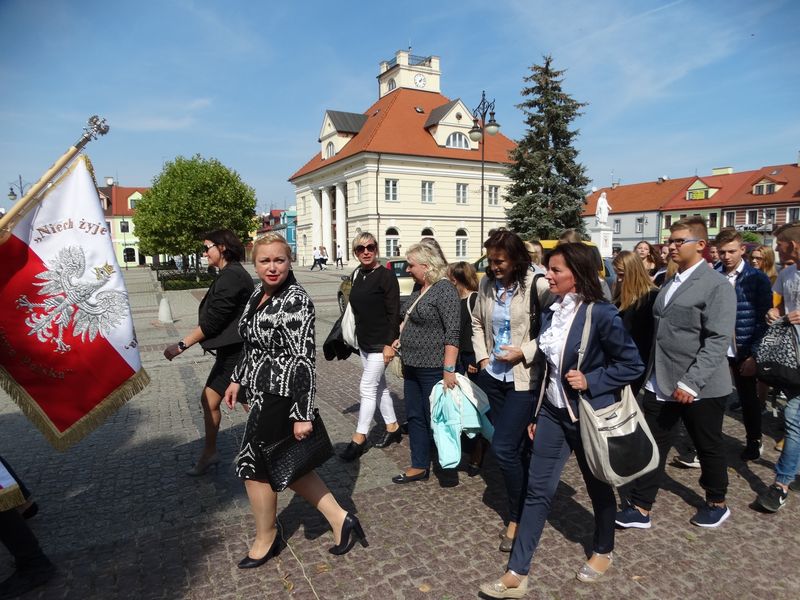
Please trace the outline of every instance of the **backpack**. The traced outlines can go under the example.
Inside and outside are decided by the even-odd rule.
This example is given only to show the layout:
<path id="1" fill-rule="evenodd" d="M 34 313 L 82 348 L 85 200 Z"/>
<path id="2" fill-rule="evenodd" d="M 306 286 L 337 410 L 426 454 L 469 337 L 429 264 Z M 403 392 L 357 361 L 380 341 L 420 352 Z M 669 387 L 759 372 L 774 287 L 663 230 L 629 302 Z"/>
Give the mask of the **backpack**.
<path id="1" fill-rule="evenodd" d="M 764 335 L 753 347 L 752 354 L 757 366 L 757 378 L 768 384 L 781 389 L 792 389 L 800 387 L 800 365 L 798 349 L 798 335 L 796 327 L 784 317 L 770 325 Z"/>

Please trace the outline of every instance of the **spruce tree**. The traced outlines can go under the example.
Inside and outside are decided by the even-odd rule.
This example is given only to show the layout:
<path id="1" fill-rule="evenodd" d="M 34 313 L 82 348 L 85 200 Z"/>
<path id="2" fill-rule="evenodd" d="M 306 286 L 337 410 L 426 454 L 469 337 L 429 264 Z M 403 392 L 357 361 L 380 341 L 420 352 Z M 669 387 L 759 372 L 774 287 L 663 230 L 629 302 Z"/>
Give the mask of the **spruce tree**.
<path id="1" fill-rule="evenodd" d="M 581 216 L 585 203 L 586 188 L 589 182 L 584 166 L 577 162 L 578 152 L 573 145 L 579 131 L 570 129 L 571 122 L 583 113 L 579 110 L 586 105 L 575 100 L 562 90 L 564 70 L 554 70 L 552 56 L 544 56 L 544 65 L 532 65 L 530 75 L 523 79 L 528 85 L 521 90 L 524 101 L 516 106 L 523 111 L 528 131 L 511 154 L 513 161 L 507 173 L 513 182 L 508 188 L 506 200 L 513 205 L 507 209 L 509 227 L 525 239 L 556 239 L 564 229 L 573 228 L 584 234 L 585 230 Z"/>

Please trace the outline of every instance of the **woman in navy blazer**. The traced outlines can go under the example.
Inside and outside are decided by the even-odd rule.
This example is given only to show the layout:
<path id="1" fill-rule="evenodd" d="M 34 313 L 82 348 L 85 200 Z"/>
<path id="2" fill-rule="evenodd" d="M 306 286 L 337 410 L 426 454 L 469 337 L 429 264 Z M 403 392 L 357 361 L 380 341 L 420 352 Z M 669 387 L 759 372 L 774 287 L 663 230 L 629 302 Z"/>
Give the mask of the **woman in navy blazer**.
<path id="1" fill-rule="evenodd" d="M 530 464 L 527 493 L 517 535 L 505 574 L 499 579 L 481 586 L 481 592 L 492 598 L 521 598 L 526 594 L 530 564 L 546 521 L 562 470 L 570 454 L 574 451 L 592 503 L 595 520 L 592 556 L 576 574 L 580 581 L 593 582 L 602 577 L 612 562 L 616 501 L 613 488 L 594 477 L 587 464 L 580 436 L 578 398 L 581 393 L 596 410 L 619 401 L 621 389 L 641 376 L 644 370 L 637 348 L 627 332 L 615 307 L 604 301 L 592 252 L 584 243 L 558 245 L 547 257 L 547 278 L 551 292 L 557 297 L 556 301 L 543 315 L 535 368 L 539 392 L 535 421 L 528 427 L 533 443 L 533 454 Z M 580 371 L 576 368 L 587 308 L 589 303 L 593 304 L 591 328 Z"/>

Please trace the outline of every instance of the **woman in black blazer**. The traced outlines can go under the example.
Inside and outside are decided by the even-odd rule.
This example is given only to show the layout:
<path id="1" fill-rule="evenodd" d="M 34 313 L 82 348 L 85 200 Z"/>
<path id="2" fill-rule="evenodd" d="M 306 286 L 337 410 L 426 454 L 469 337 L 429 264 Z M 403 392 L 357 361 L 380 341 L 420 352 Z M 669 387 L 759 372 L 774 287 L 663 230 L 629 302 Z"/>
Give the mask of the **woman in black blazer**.
<path id="1" fill-rule="evenodd" d="M 563 468 L 570 455 L 574 452 L 591 500 L 595 526 L 591 557 L 577 572 L 578 581 L 595 582 L 603 576 L 612 562 L 616 504 L 613 488 L 593 475 L 586 460 L 579 430 L 579 393 L 583 396 L 595 410 L 609 406 L 619 400 L 621 389 L 642 375 L 644 368 L 634 343 L 625 329 L 616 308 L 604 300 L 597 274 L 595 259 L 590 248 L 579 242 L 558 245 L 547 256 L 547 281 L 556 301 L 543 314 L 532 380 L 540 390 L 535 422 L 528 427 L 533 444 L 526 496 L 516 537 L 505 574 L 495 581 L 481 585 L 481 593 L 492 598 L 520 598 L 526 595 L 531 561 L 547 519 Z M 580 370 L 576 369 L 588 304 L 593 304 L 591 327 Z"/>
<path id="2" fill-rule="evenodd" d="M 201 302 L 198 313 L 198 326 L 176 343 L 168 346 L 164 351 L 164 355 L 169 361 L 193 345 L 199 343 L 203 349 L 217 356 L 201 395 L 201 405 L 203 409 L 205 429 L 205 442 L 202 454 L 196 464 L 185 473 L 191 476 L 203 475 L 210 467 L 219 463 L 216 444 L 221 417 L 220 404 L 230 382 L 231 374 L 239 359 L 243 343 L 237 329 L 239 320 L 254 289 L 252 277 L 240 263 L 244 256 L 244 248 L 236 234 L 226 228 L 205 233 L 203 247 L 209 266 L 219 268 L 219 273 Z"/>

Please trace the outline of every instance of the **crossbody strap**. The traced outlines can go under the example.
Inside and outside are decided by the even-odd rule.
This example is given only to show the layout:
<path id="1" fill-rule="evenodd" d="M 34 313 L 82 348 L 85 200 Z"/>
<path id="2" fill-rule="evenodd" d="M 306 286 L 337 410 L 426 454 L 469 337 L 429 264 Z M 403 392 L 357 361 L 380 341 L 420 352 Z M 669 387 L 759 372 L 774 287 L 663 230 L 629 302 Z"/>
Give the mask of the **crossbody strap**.
<path id="1" fill-rule="evenodd" d="M 585 322 L 582 334 L 580 346 L 578 352 L 578 356 L 576 370 L 579 370 L 587 347 L 591 326 L 591 319 L 593 303 L 587 305 Z"/>
<path id="2" fill-rule="evenodd" d="M 413 309 L 426 293 L 430 290 L 433 285 L 431 285 L 420 293 L 418 297 L 412 304 L 407 311 L 401 324 L 399 328 L 401 332 Z"/>

